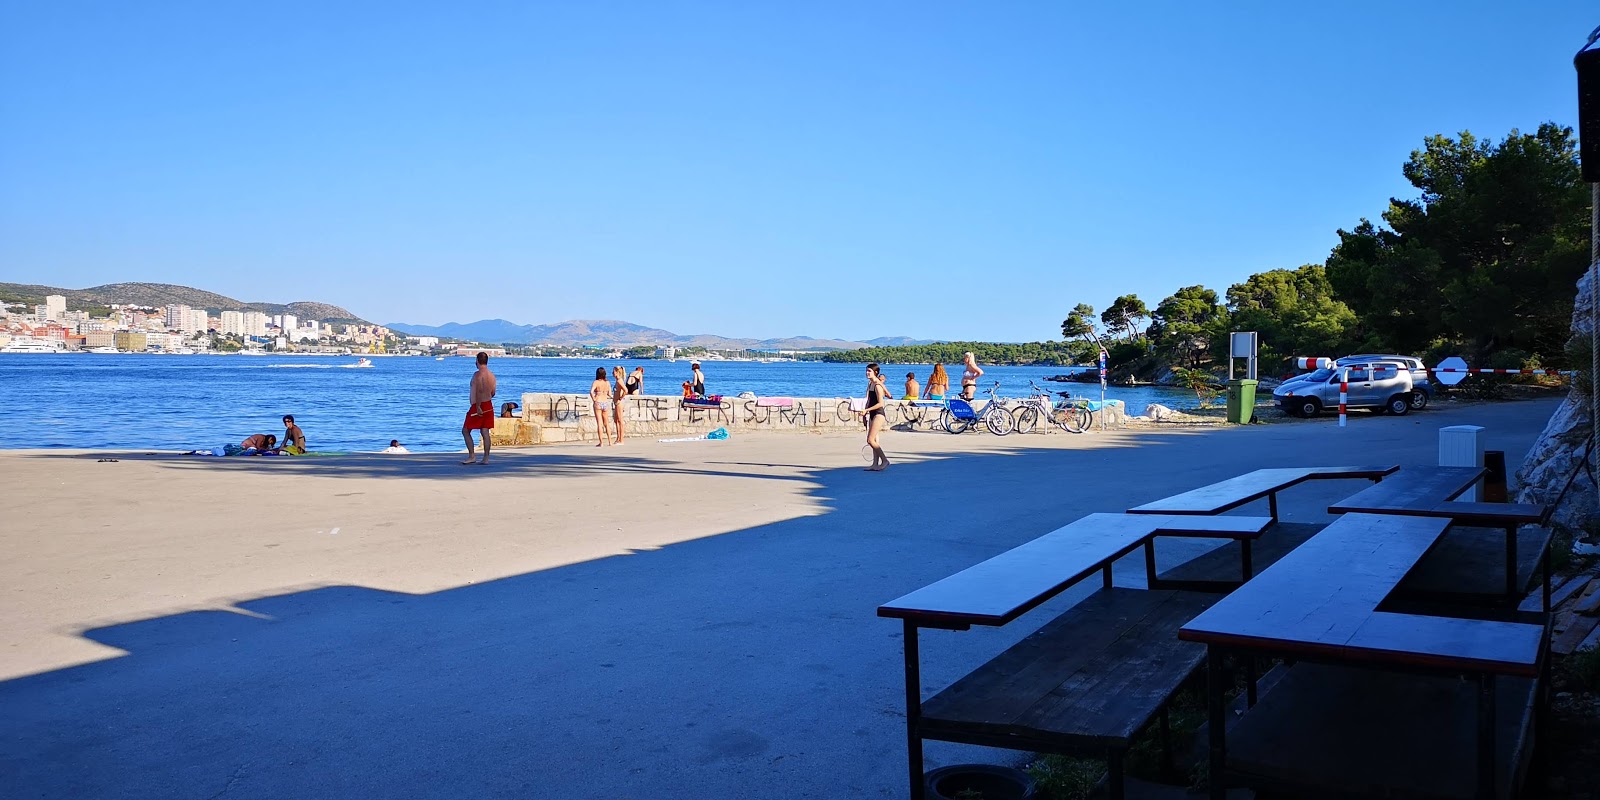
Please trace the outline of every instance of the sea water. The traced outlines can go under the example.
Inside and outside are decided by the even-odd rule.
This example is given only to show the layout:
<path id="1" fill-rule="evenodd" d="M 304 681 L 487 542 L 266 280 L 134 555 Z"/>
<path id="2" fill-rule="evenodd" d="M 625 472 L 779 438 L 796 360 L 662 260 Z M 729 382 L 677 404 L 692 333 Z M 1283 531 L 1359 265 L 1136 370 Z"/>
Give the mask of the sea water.
<path id="1" fill-rule="evenodd" d="M 282 434 L 281 416 L 293 413 L 314 451 L 378 451 L 395 438 L 414 451 L 463 450 L 460 432 L 474 366 L 472 358 L 375 357 L 371 368 L 357 368 L 355 356 L 246 356 L 84 354 L 0 354 L 0 448 L 107 448 L 163 451 L 211 448 L 257 433 Z M 747 390 L 761 396 L 864 397 L 866 384 L 861 363 L 704 361 L 707 392 L 731 397 Z M 498 377 L 496 404 L 520 400 L 523 392 L 587 393 L 597 367 L 645 368 L 645 394 L 678 395 L 691 370 L 689 361 L 497 358 L 489 364 Z M 979 389 L 998 379 L 1001 397 L 1026 397 L 1030 380 L 1052 389 L 1098 399 L 1098 384 L 1044 382 L 1073 368 L 987 366 Z M 1169 405 L 1193 403 L 1192 393 L 1160 387 L 1109 388 L 1106 397 L 1123 400 L 1135 416 L 1154 401 Z M 899 392 L 908 371 L 925 383 L 929 365 L 883 365 L 891 391 Z"/>

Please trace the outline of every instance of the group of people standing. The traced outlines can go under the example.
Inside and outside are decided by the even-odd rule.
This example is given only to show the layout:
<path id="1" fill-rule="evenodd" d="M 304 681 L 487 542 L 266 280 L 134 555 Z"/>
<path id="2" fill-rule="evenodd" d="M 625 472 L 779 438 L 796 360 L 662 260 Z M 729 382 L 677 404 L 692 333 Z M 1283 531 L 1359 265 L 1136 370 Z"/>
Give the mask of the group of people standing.
<path id="1" fill-rule="evenodd" d="M 881 432 L 887 425 L 887 404 L 892 397 L 885 385 L 886 381 L 878 364 L 872 363 L 865 368 L 868 382 L 865 405 L 859 413 L 864 419 L 867 430 L 867 444 L 872 453 L 872 464 L 866 471 L 883 471 L 890 463 L 881 447 Z M 914 372 L 907 372 L 902 400 L 913 401 L 920 399 L 943 400 L 948 392 L 949 378 L 942 363 L 935 363 L 924 390 L 919 384 Z M 974 353 L 966 352 L 963 359 L 964 367 L 961 379 L 961 398 L 970 401 L 975 397 L 977 379 L 985 373 L 977 364 Z"/>
<path id="2" fill-rule="evenodd" d="M 636 367 L 625 377 L 623 366 L 614 366 L 609 379 L 604 367 L 596 368 L 596 376 L 588 393 L 597 419 L 597 448 L 609 444 L 620 446 L 624 441 L 624 423 L 623 402 L 627 396 L 641 394 L 643 390 L 644 367 Z M 703 377 L 699 369 L 699 363 L 694 363 L 694 374 L 703 387 Z M 614 435 L 610 429 L 612 422 L 615 426 Z"/>

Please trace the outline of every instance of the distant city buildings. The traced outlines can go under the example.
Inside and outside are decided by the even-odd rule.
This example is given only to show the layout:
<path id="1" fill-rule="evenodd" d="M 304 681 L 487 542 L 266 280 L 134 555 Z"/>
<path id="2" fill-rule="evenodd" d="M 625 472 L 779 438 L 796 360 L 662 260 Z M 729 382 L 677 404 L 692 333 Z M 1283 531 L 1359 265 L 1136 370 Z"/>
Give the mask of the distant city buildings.
<path id="1" fill-rule="evenodd" d="M 87 309 L 68 310 L 66 297 L 52 294 L 40 305 L 0 303 L 0 346 L 15 344 L 13 351 L 52 351 L 107 348 L 129 351 L 204 352 L 216 347 L 225 350 L 274 348 L 272 349 L 330 353 L 355 352 L 385 353 L 397 336 L 384 326 L 365 324 L 332 324 L 317 320 L 302 320 L 293 314 L 269 315 L 255 310 L 221 309 L 213 316 L 207 309 L 178 304 L 156 307 L 113 304 L 104 316 L 92 316 Z"/>

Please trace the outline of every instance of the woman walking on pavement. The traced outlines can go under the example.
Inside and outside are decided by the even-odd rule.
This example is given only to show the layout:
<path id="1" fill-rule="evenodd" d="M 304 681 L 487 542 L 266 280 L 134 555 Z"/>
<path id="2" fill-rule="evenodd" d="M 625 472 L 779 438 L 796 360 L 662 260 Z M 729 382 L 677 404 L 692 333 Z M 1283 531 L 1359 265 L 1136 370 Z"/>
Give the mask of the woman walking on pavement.
<path id="1" fill-rule="evenodd" d="M 868 384 L 865 406 L 860 413 L 864 415 L 867 426 L 867 443 L 873 455 L 872 465 L 866 471 L 882 471 L 890 464 L 880 444 L 881 431 L 886 427 L 887 419 L 885 408 L 889 395 L 878 363 L 867 364 L 866 373 Z"/>

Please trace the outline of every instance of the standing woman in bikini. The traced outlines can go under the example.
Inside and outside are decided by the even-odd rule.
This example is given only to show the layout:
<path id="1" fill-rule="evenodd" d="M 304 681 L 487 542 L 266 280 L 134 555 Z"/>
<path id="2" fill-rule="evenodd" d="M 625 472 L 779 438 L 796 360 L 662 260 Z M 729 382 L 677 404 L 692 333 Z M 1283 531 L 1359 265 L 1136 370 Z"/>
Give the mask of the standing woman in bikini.
<path id="1" fill-rule="evenodd" d="M 969 351 L 964 354 L 964 369 L 961 380 L 962 398 L 970 402 L 975 398 L 977 378 L 984 374 L 983 370 L 977 366 L 974 353 Z"/>
<path id="2" fill-rule="evenodd" d="M 623 407 L 623 400 L 628 396 L 629 391 L 626 385 L 624 369 L 620 366 L 614 366 L 612 372 L 614 387 L 612 392 L 613 408 L 613 420 L 615 424 L 615 445 L 622 445 L 624 440 Z"/>
<path id="3" fill-rule="evenodd" d="M 866 372 L 868 384 L 865 407 L 861 410 L 867 424 L 867 443 L 873 454 L 872 465 L 866 471 L 881 471 L 890 465 L 880 443 L 880 436 L 887 423 L 886 406 L 889 395 L 878 363 L 867 364 Z"/>
<path id="4" fill-rule="evenodd" d="M 604 367 L 597 367 L 596 372 L 596 377 L 591 386 L 589 395 L 595 413 L 598 439 L 597 447 L 605 446 L 610 438 L 610 424 L 613 392 Z"/>

